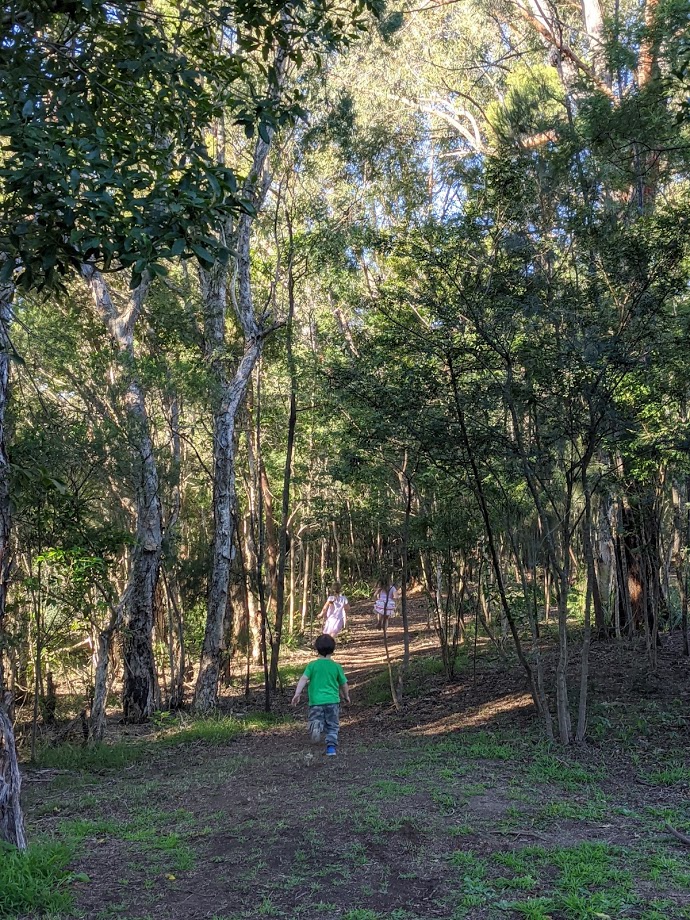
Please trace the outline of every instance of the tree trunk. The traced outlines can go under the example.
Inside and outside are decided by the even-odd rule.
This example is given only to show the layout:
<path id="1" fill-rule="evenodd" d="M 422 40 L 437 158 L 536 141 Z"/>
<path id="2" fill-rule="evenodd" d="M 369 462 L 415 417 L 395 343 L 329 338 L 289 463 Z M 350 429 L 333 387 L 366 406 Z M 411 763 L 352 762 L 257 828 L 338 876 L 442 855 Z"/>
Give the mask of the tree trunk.
<path id="1" fill-rule="evenodd" d="M 312 557 L 311 544 L 307 543 L 304 553 L 304 560 L 302 576 L 303 578 L 303 590 L 301 612 L 301 617 L 300 630 L 303 635 L 306 630 L 306 623 L 310 600 L 309 592 L 311 573 Z"/>
<path id="2" fill-rule="evenodd" d="M 296 604 L 296 541 L 293 533 L 290 538 L 290 587 L 289 610 L 289 630 L 290 636 L 294 634 Z"/>
<path id="3" fill-rule="evenodd" d="M 254 308 L 251 278 L 251 237 L 253 218 L 246 211 L 238 217 L 235 233 L 229 221 L 218 230 L 222 241 L 231 244 L 235 253 L 232 283 L 228 289 L 228 265 L 218 259 L 210 270 L 200 269 L 204 319 L 204 353 L 212 368 L 216 390 L 216 405 L 214 409 L 214 461 L 213 484 L 214 528 L 212 551 L 212 564 L 204 639 L 194 701 L 195 711 L 207 712 L 215 707 L 222 655 L 223 634 L 227 608 L 235 522 L 233 517 L 236 503 L 235 460 L 235 433 L 237 417 L 249 387 L 252 372 L 261 354 L 266 332 L 261 318 L 257 318 Z M 261 209 L 271 180 L 266 170 L 273 129 L 268 127 L 268 136 L 260 137 L 255 142 L 251 169 L 243 185 L 242 198 L 251 204 L 253 214 Z M 226 318 L 228 293 L 243 339 L 243 354 L 231 379 L 227 370 L 228 353 L 226 334 Z M 269 93 L 273 96 L 280 93 L 287 59 L 287 49 L 277 47 L 273 63 L 274 84 Z"/>
<path id="4" fill-rule="evenodd" d="M 134 365 L 134 327 L 142 309 L 149 285 L 148 276 L 131 294 L 125 310 L 118 310 L 100 273 L 92 265 L 84 265 L 81 272 L 91 291 L 96 312 L 105 324 L 120 355 L 120 372 L 126 385 L 124 402 L 133 454 L 136 504 L 136 534 L 130 560 L 130 571 L 124 619 L 123 655 L 124 659 L 123 706 L 125 722 L 142 722 L 150 717 L 158 703 L 152 636 L 154 613 L 154 600 L 159 574 L 163 532 L 158 473 L 143 389 L 137 377 Z"/>
<path id="5" fill-rule="evenodd" d="M 260 459 L 260 485 L 264 510 L 265 532 L 265 552 L 266 568 L 268 576 L 269 594 L 267 607 L 275 613 L 276 609 L 277 593 L 279 545 L 273 506 L 273 496 L 264 463 Z"/>
<path id="6" fill-rule="evenodd" d="M 106 725 L 106 712 L 108 685 L 108 670 L 113 637 L 121 622 L 123 609 L 126 605 L 126 599 L 123 599 L 117 607 L 111 610 L 111 616 L 108 626 L 104 629 L 98 631 L 93 699 L 90 709 L 88 728 L 89 741 L 97 743 L 103 741 Z"/>
<path id="7" fill-rule="evenodd" d="M 0 700 L 0 840 L 25 851 L 27 845 L 20 799 L 21 785 L 21 776 L 18 765 L 13 728 L 7 712 L 9 700 L 9 695 Z"/>
<path id="8" fill-rule="evenodd" d="M 589 671 L 589 655 L 591 640 L 591 616 L 590 611 L 592 595 L 591 587 L 594 582 L 590 582 L 591 572 L 588 576 L 586 592 L 584 619 L 584 634 L 582 650 L 578 719 L 575 739 L 579 744 L 584 741 L 586 731 L 587 719 L 588 677 Z"/>
<path id="9" fill-rule="evenodd" d="M 565 745 L 571 744 L 572 736 L 572 727 L 569 706 L 567 682 L 568 647 L 567 620 L 567 605 L 569 593 L 569 571 L 567 561 L 560 575 L 559 588 L 558 609 L 559 656 L 556 673 L 557 717 L 561 743 Z"/>
<path id="10" fill-rule="evenodd" d="M 405 511 L 402 547 L 402 573 L 401 596 L 401 614 L 403 629 L 404 650 L 403 659 L 403 673 L 407 672 L 409 666 L 410 652 L 409 626 L 407 600 L 407 587 L 409 576 L 409 567 L 408 550 L 412 501 L 412 482 L 408 475 L 404 475 L 405 497 Z"/>
<path id="11" fill-rule="evenodd" d="M 292 269 L 292 251 L 288 267 L 288 302 L 289 306 L 286 327 L 286 340 L 287 362 L 290 378 L 290 396 L 287 441 L 282 496 L 281 520 L 278 544 L 278 562 L 276 592 L 275 629 L 272 642 L 270 674 L 269 678 L 271 691 L 275 693 L 277 682 L 279 656 L 282 637 L 284 613 L 285 577 L 287 551 L 290 492 L 297 414 L 297 375 L 292 347 L 293 323 L 295 305 L 294 290 L 294 277 Z M 289 225 L 291 244 L 292 240 L 291 224 Z"/>
<path id="12" fill-rule="evenodd" d="M 10 547 L 11 517 L 9 467 L 7 444 L 6 415 L 9 397 L 9 382 L 10 358 L 12 350 L 9 334 L 9 329 L 12 317 L 11 307 L 14 294 L 14 286 L 10 284 L 0 285 L 0 703 L 6 686 L 4 669 L 5 625 L 6 598 L 10 571 Z"/>
<path id="13" fill-rule="evenodd" d="M 246 345 L 243 357 L 232 380 L 224 383 L 221 402 L 214 419 L 214 464 L 213 487 L 214 529 L 212 548 L 211 576 L 207 605 L 207 616 L 198 677 L 195 690 L 194 709 L 199 712 L 207 712 L 216 707 L 219 676 L 224 646 L 224 629 L 227 609 L 235 523 L 233 514 L 236 503 L 235 458 L 235 426 L 238 410 L 245 395 L 260 351 L 260 340 L 253 340 Z"/>

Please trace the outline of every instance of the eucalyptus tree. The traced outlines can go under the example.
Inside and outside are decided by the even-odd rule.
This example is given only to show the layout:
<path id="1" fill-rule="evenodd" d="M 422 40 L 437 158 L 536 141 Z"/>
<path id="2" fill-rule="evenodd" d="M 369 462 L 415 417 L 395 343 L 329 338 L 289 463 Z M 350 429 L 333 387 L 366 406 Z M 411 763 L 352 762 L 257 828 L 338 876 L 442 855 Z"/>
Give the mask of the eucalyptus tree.
<path id="1" fill-rule="evenodd" d="M 94 302 L 123 357 L 133 429 L 139 433 L 137 451 L 141 460 L 137 538 L 133 552 L 131 586 L 122 600 L 129 635 L 124 696 L 126 716 L 136 720 L 149 716 L 155 706 L 155 679 L 151 649 L 151 608 L 160 557 L 161 525 L 144 401 L 132 367 L 134 326 L 150 278 L 164 272 L 160 259 L 194 252 L 217 211 L 238 210 L 241 205 L 230 173 L 210 160 L 201 131 L 218 109 L 220 78 L 224 86 L 236 84 L 242 67 L 237 60 L 229 63 L 208 50 L 208 26 L 220 14 L 213 8 L 192 5 L 177 14 L 176 27 L 166 11 L 106 3 L 83 6 L 68 4 L 41 9 L 32 4 L 12 4 L 2 10 L 8 37 L 1 48 L 3 84 L 0 118 L 6 142 L 2 155 L 2 216 L 0 230 L 6 320 L 13 286 L 29 289 L 59 282 L 70 270 L 83 273 L 94 293 Z M 120 310 L 100 271 L 130 269 L 133 289 L 129 305 Z"/>
<path id="2" fill-rule="evenodd" d="M 329 4 L 276 4 L 255 27 L 237 29 L 237 46 L 261 52 L 262 58 L 256 61 L 255 92 L 260 96 L 262 118 L 256 131 L 254 119 L 236 115 L 234 120 L 244 127 L 250 143 L 236 152 L 238 168 L 246 173 L 240 187 L 245 212 L 236 220 L 226 219 L 216 224 L 215 241 L 233 250 L 232 274 L 227 260 L 202 256 L 200 274 L 204 319 L 204 350 L 215 377 L 214 410 L 214 529 L 206 627 L 194 702 L 195 709 L 205 712 L 215 706 L 227 611 L 236 514 L 235 457 L 236 420 L 265 339 L 274 328 L 268 314 L 255 309 L 251 272 L 251 238 L 254 216 L 263 208 L 270 187 L 269 154 L 277 130 L 303 113 L 294 74 L 307 61 L 318 68 L 320 56 L 345 46 L 366 27 L 367 17 L 380 9 L 377 0 L 361 0 L 345 8 Z M 236 363 L 228 352 L 226 313 L 229 296 L 242 344 L 242 354 Z M 225 163 L 233 141 L 220 123 L 217 158 Z"/>

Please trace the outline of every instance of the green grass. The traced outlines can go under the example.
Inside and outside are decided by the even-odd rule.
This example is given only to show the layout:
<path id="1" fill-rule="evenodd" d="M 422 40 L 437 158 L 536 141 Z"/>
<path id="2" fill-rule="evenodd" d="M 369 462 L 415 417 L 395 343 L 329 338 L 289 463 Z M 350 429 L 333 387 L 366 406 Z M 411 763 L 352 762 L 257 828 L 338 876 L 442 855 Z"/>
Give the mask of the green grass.
<path id="1" fill-rule="evenodd" d="M 191 720 L 174 718 L 158 721 L 159 732 L 156 738 L 146 741 L 103 743 L 90 746 L 80 746 L 69 744 L 42 747 L 38 752 L 37 762 L 40 766 L 85 772 L 99 772 L 105 770 L 117 770 L 146 760 L 155 755 L 157 748 L 200 742 L 214 747 L 224 744 L 243 733 L 264 729 L 286 722 L 285 717 L 263 713 L 255 713 L 243 719 L 233 716 L 215 715 Z"/>
<path id="2" fill-rule="evenodd" d="M 12 917 L 29 913 L 61 913 L 69 910 L 72 903 L 72 896 L 69 889 L 70 882 L 79 879 L 67 872 L 67 866 L 74 854 L 74 847 L 67 843 L 53 841 L 37 842 L 32 843 L 24 854 L 4 844 L 0 844 L 0 917 Z"/>
<path id="3" fill-rule="evenodd" d="M 489 732 L 473 732 L 453 733 L 442 740 L 428 745 L 420 750 L 419 756 L 430 763 L 440 763 L 444 771 L 453 770 L 448 765 L 449 760 L 454 763 L 453 759 L 490 760 L 508 761 L 517 757 L 518 752 L 511 742 Z M 460 774 L 465 772 L 461 761 L 458 765 Z"/>
<path id="4" fill-rule="evenodd" d="M 546 804 L 539 810 L 537 819 L 542 826 L 555 819 L 565 819 L 583 821 L 600 821 L 606 818 L 610 812 L 610 808 L 605 801 L 596 800 L 583 803 L 568 801 L 553 801 Z"/>
<path id="5" fill-rule="evenodd" d="M 297 682 L 303 673 L 305 669 L 307 662 L 303 662 L 296 664 L 285 664 L 280 666 L 278 670 L 279 684 L 282 686 L 289 686 Z"/>
<path id="6" fill-rule="evenodd" d="M 246 732 L 260 730 L 275 726 L 286 722 L 285 717 L 280 716 L 269 713 L 254 713 L 244 719 L 231 716 L 216 715 L 196 719 L 190 723 L 179 723 L 167 729 L 166 733 L 160 740 L 162 744 L 171 745 L 187 744 L 199 741 L 213 746 L 221 745 Z"/>
<path id="7" fill-rule="evenodd" d="M 192 868 L 196 859 L 194 851 L 184 840 L 183 831 L 190 829 L 193 819 L 191 813 L 181 810 L 174 812 L 159 811 L 152 809 L 143 809 L 126 821 L 118 821 L 110 819 L 91 820 L 82 818 L 62 821 L 59 826 L 61 833 L 73 846 L 89 839 L 112 838 L 139 845 L 151 857 L 159 857 L 166 863 L 166 867 L 175 871 L 185 871 Z"/>
<path id="8" fill-rule="evenodd" d="M 144 760 L 150 750 L 149 746 L 141 742 L 119 742 L 115 743 L 104 743 L 86 747 L 69 744 L 43 747 L 38 751 L 36 761 L 42 767 L 89 772 L 97 772 L 103 770 L 116 770 Z"/>
<path id="9" fill-rule="evenodd" d="M 682 783 L 686 784 L 690 783 L 690 766 L 682 763 L 671 763 L 662 770 L 651 772 L 646 774 L 645 779 L 649 782 L 655 785 L 670 786 Z"/>
<path id="10" fill-rule="evenodd" d="M 602 778 L 601 770 L 594 768 L 586 768 L 576 762 L 569 762 L 558 758 L 552 754 L 542 753 L 537 756 L 527 772 L 529 776 L 540 783 L 547 782 L 556 783 L 568 789 L 575 789 L 581 786 L 594 783 Z"/>
<path id="11" fill-rule="evenodd" d="M 625 916 L 639 901 L 635 888 L 633 871 L 625 867 L 629 854 L 607 844 L 584 842 L 571 847 L 561 847 L 549 850 L 539 847 L 530 847 L 514 853 L 493 854 L 493 862 L 517 872 L 514 878 L 497 880 L 495 884 L 500 887 L 532 891 L 542 879 L 541 887 L 545 888 L 544 880 L 548 878 L 548 893 L 543 897 L 500 901 L 497 906 L 537 920 L 554 915 L 572 920 L 594 920 L 601 917 L 617 918 Z"/>
<path id="12" fill-rule="evenodd" d="M 450 860 L 451 865 L 459 868 L 463 877 L 467 878 L 482 879 L 486 876 L 487 868 L 486 862 L 480 858 L 471 850 L 457 850 L 451 855 Z"/>

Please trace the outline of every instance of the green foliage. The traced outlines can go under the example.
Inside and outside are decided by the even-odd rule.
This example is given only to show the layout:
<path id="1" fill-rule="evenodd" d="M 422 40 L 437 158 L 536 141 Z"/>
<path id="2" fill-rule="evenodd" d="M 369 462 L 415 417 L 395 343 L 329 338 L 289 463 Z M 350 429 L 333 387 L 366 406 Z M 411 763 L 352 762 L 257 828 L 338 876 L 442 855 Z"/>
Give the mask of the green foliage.
<path id="1" fill-rule="evenodd" d="M 517 137 L 528 140 L 531 136 L 547 130 L 559 128 L 565 122 L 564 93 L 563 85 L 554 67 L 542 65 L 531 66 L 519 66 L 510 73 L 506 82 L 506 93 L 501 103 L 492 103 L 487 112 L 487 121 L 499 140 L 504 143 L 513 143 Z"/>
<path id="2" fill-rule="evenodd" d="M 0 916 L 9 918 L 30 913 L 60 913 L 68 911 L 73 903 L 69 887 L 71 877 L 66 869 L 75 852 L 70 844 L 49 840 L 32 842 L 26 852 L 22 853 L 0 842 Z"/>
<path id="3" fill-rule="evenodd" d="M 15 279 L 26 288 L 49 283 L 86 262 L 132 268 L 132 285 L 137 286 L 146 270 L 157 276 L 167 272 L 162 259 L 195 257 L 206 266 L 229 251 L 217 242 L 216 226 L 234 212 L 255 213 L 254 203 L 244 197 L 236 173 L 216 160 L 203 133 L 224 110 L 251 136 L 256 132 L 268 144 L 277 128 L 305 113 L 297 98 L 289 99 L 281 91 L 275 56 L 281 46 L 299 67 L 307 53 L 338 48 L 364 28 L 364 13 L 379 11 L 378 0 L 365 0 L 345 18 L 327 6 L 293 5 L 290 17 L 280 16 L 281 4 L 237 3 L 230 7 L 194 2 L 177 12 L 142 11 L 125 3 L 60 4 L 43 8 L 27 3 L 4 13 L 13 26 L 1 49 L 2 91 L 0 122 L 6 140 L 0 171 L 0 238 L 5 256 L 1 277 Z M 236 49 L 219 48 L 217 38 L 231 20 L 237 35 Z M 267 82 L 265 97 L 256 92 L 257 63 Z"/>

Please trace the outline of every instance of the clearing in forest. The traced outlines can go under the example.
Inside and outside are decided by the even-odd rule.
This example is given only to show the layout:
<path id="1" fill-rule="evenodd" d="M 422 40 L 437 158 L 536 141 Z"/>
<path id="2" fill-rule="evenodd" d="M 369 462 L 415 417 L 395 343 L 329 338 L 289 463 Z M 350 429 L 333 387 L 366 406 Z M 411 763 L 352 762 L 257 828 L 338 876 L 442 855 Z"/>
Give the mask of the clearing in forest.
<path id="1" fill-rule="evenodd" d="M 527 695 L 503 664 L 481 649 L 476 669 L 463 652 L 456 683 L 444 684 L 421 609 L 413 610 L 413 660 L 405 704 L 398 713 L 390 706 L 381 634 L 373 630 L 368 611 L 354 610 L 352 629 L 337 653 L 350 678 L 354 705 L 343 713 L 340 754 L 330 759 L 307 743 L 304 706 L 295 713 L 286 705 L 307 653 L 283 669 L 284 695 L 272 720 L 250 712 L 243 698 L 228 698 L 226 714 L 204 721 L 184 720 L 91 752 L 59 747 L 47 752 L 41 768 L 26 770 L 24 792 L 34 861 L 33 892 L 20 880 L 0 891 L 3 916 L 37 916 L 41 907 L 60 918 L 155 920 L 256 920 L 260 918 L 366 920 L 561 918 L 664 920 L 690 918 L 690 849 L 667 828 L 690 832 L 687 701 L 687 667 L 670 646 L 659 661 L 665 684 L 636 669 L 630 650 L 610 645 L 594 647 L 598 673 L 608 673 L 608 686 L 595 688 L 589 745 L 578 751 L 547 747 L 538 735 Z M 390 635 L 393 658 L 400 659 L 401 628 L 395 620 Z"/>

